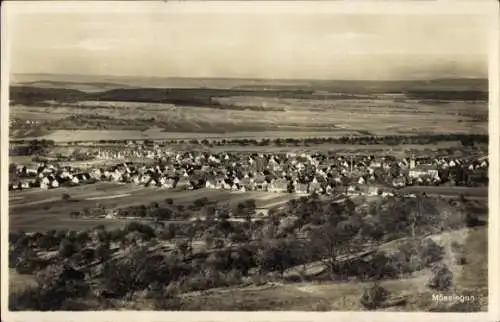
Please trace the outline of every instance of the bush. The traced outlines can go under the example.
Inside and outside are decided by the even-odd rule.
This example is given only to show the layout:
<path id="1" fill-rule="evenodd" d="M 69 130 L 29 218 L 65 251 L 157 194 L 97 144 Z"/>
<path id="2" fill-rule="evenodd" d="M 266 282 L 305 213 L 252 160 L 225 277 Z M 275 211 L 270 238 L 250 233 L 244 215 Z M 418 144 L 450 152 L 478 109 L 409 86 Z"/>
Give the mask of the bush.
<path id="1" fill-rule="evenodd" d="M 228 273 L 225 280 L 227 285 L 227 286 L 231 286 L 240 284 L 242 281 L 242 276 L 241 272 L 235 269 L 234 269 Z"/>
<path id="2" fill-rule="evenodd" d="M 419 256 L 417 248 L 415 244 L 411 242 L 406 242 L 400 246 L 397 253 L 392 257 L 391 261 L 392 265 L 396 271 L 400 274 L 408 273 L 412 273 L 424 267 L 421 257 Z"/>
<path id="3" fill-rule="evenodd" d="M 181 291 L 183 292 L 202 291 L 213 288 L 222 286 L 224 285 L 223 280 L 221 274 L 216 271 L 209 271 L 209 272 L 194 274 L 186 278 L 181 281 Z"/>
<path id="4" fill-rule="evenodd" d="M 453 281 L 453 275 L 446 265 L 438 265 L 440 266 L 436 266 L 433 270 L 433 275 L 430 280 L 428 284 L 428 287 L 435 290 L 444 291 L 448 290 L 452 285 Z"/>
<path id="5" fill-rule="evenodd" d="M 137 232 L 142 234 L 143 235 L 145 240 L 149 240 L 152 238 L 156 237 L 156 235 L 155 231 L 150 225 L 144 224 L 137 222 L 131 222 L 126 225 L 126 226 L 124 230 L 129 233 L 133 232 Z"/>
<path id="6" fill-rule="evenodd" d="M 181 292 L 181 285 L 179 281 L 173 281 L 166 286 L 164 290 L 164 297 L 171 297 L 175 296 Z"/>
<path id="7" fill-rule="evenodd" d="M 270 280 L 268 276 L 260 274 L 256 274 L 251 277 L 251 280 L 254 285 L 259 286 L 263 285 L 269 282 L 269 280 Z"/>
<path id="8" fill-rule="evenodd" d="M 430 239 L 427 239 L 423 241 L 414 240 L 406 242 L 400 246 L 397 253 L 392 257 L 392 265 L 400 274 L 407 273 L 412 273 L 427 267 L 433 263 L 439 262 L 443 257 L 444 252 L 442 247 Z"/>
<path id="9" fill-rule="evenodd" d="M 378 283 L 374 283 L 373 285 L 369 287 L 364 289 L 363 294 L 360 300 L 360 302 L 366 309 L 370 310 L 374 310 L 381 307 L 382 304 L 388 299 L 389 293 L 385 288 L 381 287 Z"/>
<path id="10" fill-rule="evenodd" d="M 363 275 L 366 277 L 376 279 L 391 277 L 395 277 L 397 273 L 395 269 L 391 264 L 390 259 L 383 253 L 376 253 L 367 264 L 368 264 L 363 271 Z"/>
<path id="11" fill-rule="evenodd" d="M 426 265 L 437 262 L 441 261 L 444 253 L 443 248 L 430 239 L 427 239 L 422 243 L 421 248 L 421 255 L 423 260 Z"/>
<path id="12" fill-rule="evenodd" d="M 21 257 L 23 258 L 19 258 L 17 262 L 15 263 L 15 267 L 16 271 L 20 274 L 32 274 L 41 270 L 45 269 L 50 263 L 49 261 L 34 257 Z"/>
<path id="13" fill-rule="evenodd" d="M 83 279 L 84 277 L 82 273 L 67 267 L 53 265 L 48 267 L 37 275 L 38 286 L 36 287 L 27 289 L 19 293 L 10 295 L 9 307 L 13 310 L 35 310 L 37 311 L 58 310 L 65 309 L 64 305 L 71 299 L 82 298 L 86 296 L 89 290 L 88 286 Z"/>

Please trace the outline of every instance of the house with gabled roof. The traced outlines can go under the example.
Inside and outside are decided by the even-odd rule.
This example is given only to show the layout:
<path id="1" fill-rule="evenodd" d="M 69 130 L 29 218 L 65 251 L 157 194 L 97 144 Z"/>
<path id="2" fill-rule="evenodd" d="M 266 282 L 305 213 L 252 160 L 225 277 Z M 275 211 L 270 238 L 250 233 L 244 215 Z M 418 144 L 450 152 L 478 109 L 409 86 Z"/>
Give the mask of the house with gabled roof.
<path id="1" fill-rule="evenodd" d="M 130 182 L 136 185 L 140 185 L 141 183 L 141 177 L 137 174 L 134 175 L 130 177 Z"/>
<path id="2" fill-rule="evenodd" d="M 254 186 L 250 178 L 249 177 L 243 178 L 239 180 L 240 190 L 249 191 L 253 190 L 253 186 Z"/>
<path id="3" fill-rule="evenodd" d="M 331 195 L 335 190 L 333 184 L 329 183 L 327 183 L 324 189 L 326 194 L 329 195 Z"/>
<path id="4" fill-rule="evenodd" d="M 429 177 L 433 179 L 439 180 L 438 170 L 436 166 L 434 165 L 428 165 L 424 166 L 423 165 L 413 168 L 409 169 L 408 174 L 409 177 L 415 179 L 422 177 Z"/>
<path id="5" fill-rule="evenodd" d="M 29 189 L 31 186 L 30 181 L 22 181 L 20 184 L 20 189 Z"/>
<path id="6" fill-rule="evenodd" d="M 321 191 L 321 185 L 315 176 L 309 184 L 308 189 L 309 194 L 310 193 L 320 193 Z"/>
<path id="7" fill-rule="evenodd" d="M 304 183 L 301 183 L 296 180 L 293 183 L 293 185 L 295 193 L 300 194 L 307 194 L 308 192 L 308 184 Z"/>
<path id="8" fill-rule="evenodd" d="M 267 187 L 267 191 L 269 192 L 280 193 L 287 192 L 288 185 L 288 181 L 286 179 L 282 178 L 277 178 L 279 179 L 273 179 L 269 184 Z"/>
<path id="9" fill-rule="evenodd" d="M 157 186 L 158 183 L 157 182 L 155 179 L 151 178 L 148 182 L 146 182 L 145 186 L 148 187 L 153 187 Z"/>
<path id="10" fill-rule="evenodd" d="M 177 188 L 186 189 L 187 189 L 190 183 L 189 180 L 189 178 L 184 176 L 182 176 L 177 179 L 175 187 Z"/>
<path id="11" fill-rule="evenodd" d="M 255 178 L 254 177 L 253 181 L 255 185 L 255 190 L 258 191 L 267 191 L 268 183 L 266 180 L 267 179 L 263 176 L 259 176 Z"/>
<path id="12" fill-rule="evenodd" d="M 54 177 L 51 177 L 50 184 L 50 188 L 58 188 L 60 185 L 59 181 Z"/>

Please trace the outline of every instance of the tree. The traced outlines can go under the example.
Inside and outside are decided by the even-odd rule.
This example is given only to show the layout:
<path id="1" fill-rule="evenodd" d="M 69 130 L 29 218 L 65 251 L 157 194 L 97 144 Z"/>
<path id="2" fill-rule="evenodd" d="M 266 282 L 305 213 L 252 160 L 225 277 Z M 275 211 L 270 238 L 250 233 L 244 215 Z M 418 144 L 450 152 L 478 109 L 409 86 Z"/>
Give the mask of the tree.
<path id="1" fill-rule="evenodd" d="M 241 272 L 245 276 L 247 276 L 250 269 L 256 266 L 255 254 L 254 250 L 247 246 L 243 246 L 236 249 L 233 249 L 231 254 L 232 262 L 232 267 L 237 270 Z"/>
<path id="2" fill-rule="evenodd" d="M 37 257 L 37 254 L 31 249 L 16 248 L 9 251 L 9 266 L 14 267 L 19 274 L 31 274 L 39 270 L 44 268 L 49 264 L 45 261 Z"/>
<path id="3" fill-rule="evenodd" d="M 433 268 L 433 275 L 427 285 L 432 289 L 443 291 L 447 290 L 452 286 L 453 282 L 453 273 L 449 270 L 447 266 L 443 264 L 444 265 L 438 265 Z"/>
<path id="4" fill-rule="evenodd" d="M 181 240 L 177 240 L 175 244 L 176 250 L 178 250 L 182 256 L 183 260 L 186 260 L 187 255 L 191 253 L 192 252 L 192 248 L 187 240 L 183 239 Z"/>
<path id="5" fill-rule="evenodd" d="M 168 223 L 165 228 L 161 233 L 162 239 L 165 240 L 169 240 L 174 239 L 177 235 L 178 230 L 176 225 L 173 223 Z"/>
<path id="6" fill-rule="evenodd" d="M 62 198 L 63 201 L 67 201 L 71 200 L 71 196 L 67 193 L 63 193 L 61 198 Z"/>
<path id="7" fill-rule="evenodd" d="M 355 211 L 356 206 L 354 202 L 349 198 L 345 198 L 347 199 L 344 202 L 344 206 L 347 211 L 351 214 Z"/>
<path id="8" fill-rule="evenodd" d="M 393 163 L 390 168 L 390 175 L 392 178 L 396 178 L 400 176 L 401 171 L 400 167 L 397 163 Z"/>
<path id="9" fill-rule="evenodd" d="M 373 310 L 378 308 L 387 300 L 389 293 L 385 288 L 381 287 L 379 283 L 374 283 L 371 287 L 365 288 L 362 296 L 360 301 L 363 306 L 369 310 Z"/>
<path id="10" fill-rule="evenodd" d="M 202 197 L 204 198 L 199 198 L 194 201 L 194 206 L 199 209 L 200 209 L 204 206 L 208 204 L 209 201 L 207 197 Z"/>
<path id="11" fill-rule="evenodd" d="M 212 248 L 214 244 L 214 240 L 215 240 L 213 235 L 212 232 L 208 231 L 204 233 L 203 238 L 204 241 L 207 249 L 211 249 Z"/>
<path id="12" fill-rule="evenodd" d="M 328 223 L 312 232 L 311 237 L 311 241 L 316 254 L 318 255 L 329 270 L 332 278 L 334 278 L 338 255 L 347 253 L 350 247 L 351 247 L 350 242 L 357 231 L 352 227 L 350 222 L 344 221 L 335 226 L 330 223 Z"/>
<path id="13" fill-rule="evenodd" d="M 230 206 L 228 202 L 221 202 L 223 203 L 218 203 L 216 207 L 216 216 L 218 220 L 225 220 L 229 219 L 231 215 L 231 211 Z"/>
<path id="14" fill-rule="evenodd" d="M 103 271 L 104 281 L 104 287 L 111 296 L 117 298 L 121 298 L 127 295 L 127 300 L 131 299 L 136 291 L 146 288 L 149 285 L 154 281 L 155 273 L 158 267 L 158 263 L 152 263 L 151 259 L 148 255 L 147 249 L 143 248 L 139 248 L 137 249 L 132 249 L 131 253 L 127 254 L 124 259 L 120 260 L 109 261 L 105 263 Z"/>
<path id="15" fill-rule="evenodd" d="M 214 220 L 216 215 L 216 209 L 215 207 L 210 205 L 210 206 L 205 207 L 203 213 L 204 211 L 206 221 L 208 221 L 209 222 Z"/>
<path id="16" fill-rule="evenodd" d="M 207 258 L 206 262 L 209 266 L 215 270 L 220 272 L 223 271 L 228 271 L 232 268 L 232 264 L 231 251 L 227 249 L 222 249 L 224 250 L 219 250 L 211 253 L 209 257 Z"/>
<path id="17" fill-rule="evenodd" d="M 288 246 L 287 241 L 283 239 L 273 240 L 263 243 L 258 250 L 256 257 L 256 261 L 258 266 L 261 273 L 268 272 L 277 271 L 283 276 L 285 269 L 289 267 L 294 263 L 293 258 Z"/>
<path id="18" fill-rule="evenodd" d="M 62 265 L 52 265 L 47 267 L 44 271 L 37 273 L 35 277 L 38 285 L 33 288 L 29 288 L 21 292 L 16 294 L 10 299 L 9 303 L 12 310 L 35 310 L 42 311 L 63 309 L 65 303 L 69 300 L 77 298 L 83 298 L 89 293 L 89 287 L 85 282 L 83 273 L 68 266 Z"/>
<path id="19" fill-rule="evenodd" d="M 61 242 L 59 246 L 59 255 L 64 258 L 68 258 L 70 257 L 78 251 L 77 245 L 74 242 L 67 238 L 66 238 L 61 241 Z"/>
<path id="20" fill-rule="evenodd" d="M 95 252 L 96 257 L 102 262 L 104 262 L 108 260 L 111 256 L 111 254 L 110 245 L 107 243 L 100 243 L 96 249 Z"/>

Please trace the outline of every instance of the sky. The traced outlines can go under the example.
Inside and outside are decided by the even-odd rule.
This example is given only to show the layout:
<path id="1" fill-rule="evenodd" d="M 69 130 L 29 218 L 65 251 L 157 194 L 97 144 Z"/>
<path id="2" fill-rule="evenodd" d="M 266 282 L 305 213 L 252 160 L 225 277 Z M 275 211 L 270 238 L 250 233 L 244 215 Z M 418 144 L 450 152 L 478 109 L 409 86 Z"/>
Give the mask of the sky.
<path id="1" fill-rule="evenodd" d="M 186 13 L 149 10 L 137 13 L 30 13 L 16 14 L 9 18 L 8 31 L 10 39 L 11 73 L 41 73 L 118 76 L 276 78 L 311 79 L 407 79 L 453 77 L 487 77 L 488 48 L 487 19 L 480 15 L 403 15 L 312 13 Z"/>

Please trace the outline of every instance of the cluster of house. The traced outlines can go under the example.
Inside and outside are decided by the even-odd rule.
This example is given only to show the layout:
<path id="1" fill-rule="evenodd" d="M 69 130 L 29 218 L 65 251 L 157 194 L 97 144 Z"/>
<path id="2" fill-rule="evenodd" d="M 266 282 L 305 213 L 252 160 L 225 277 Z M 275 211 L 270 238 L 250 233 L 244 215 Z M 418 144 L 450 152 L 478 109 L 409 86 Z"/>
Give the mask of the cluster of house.
<path id="1" fill-rule="evenodd" d="M 487 173 L 488 163 L 486 158 L 457 159 L 441 158 L 404 158 L 400 160 L 390 156 L 381 157 L 367 156 L 336 156 L 332 153 L 297 154 L 293 153 L 190 153 L 167 153 L 153 165 L 129 162 L 124 162 L 108 167 L 91 167 L 87 169 L 79 169 L 68 167 L 61 167 L 56 164 L 39 163 L 31 166 L 17 165 L 15 169 L 17 180 L 11 182 L 9 188 L 13 190 L 37 187 L 44 189 L 55 188 L 65 185 L 76 185 L 101 181 L 109 181 L 153 187 L 192 189 L 202 188 L 245 192 L 254 191 L 312 193 L 330 193 L 339 189 L 345 189 L 349 191 L 358 190 L 384 182 L 393 187 L 401 187 L 411 184 L 439 184 L 445 178 L 440 178 L 444 170 L 459 167 L 471 173 L 478 172 Z"/>
<path id="2" fill-rule="evenodd" d="M 8 122 L 9 126 L 9 127 L 18 126 L 27 126 L 36 125 L 40 123 L 38 120 L 26 120 L 14 118 L 10 118 Z"/>

